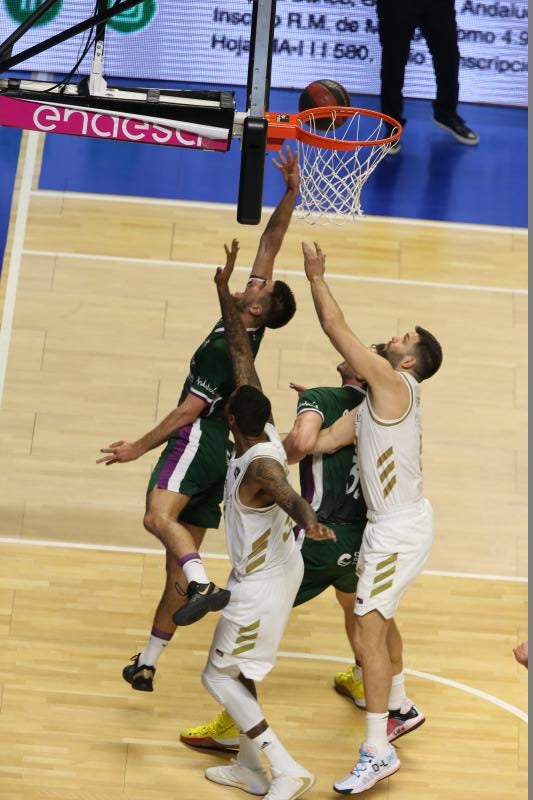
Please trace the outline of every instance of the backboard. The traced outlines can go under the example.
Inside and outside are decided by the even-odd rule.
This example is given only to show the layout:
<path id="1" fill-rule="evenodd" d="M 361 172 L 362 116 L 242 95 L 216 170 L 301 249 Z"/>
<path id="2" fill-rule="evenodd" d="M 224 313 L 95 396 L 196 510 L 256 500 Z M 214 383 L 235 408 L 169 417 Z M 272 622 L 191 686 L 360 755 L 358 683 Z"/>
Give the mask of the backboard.
<path id="1" fill-rule="evenodd" d="M 243 53 L 239 61 L 247 71 L 245 109 L 236 111 L 234 91 L 159 88 L 111 86 L 103 74 L 130 79 L 137 74 L 148 78 L 153 72 L 117 71 L 116 54 L 121 33 L 135 31 L 136 39 L 125 49 L 128 54 L 137 52 L 138 62 L 130 65 L 146 70 L 147 52 L 160 59 L 159 67 L 165 66 L 170 43 L 184 51 L 183 59 L 201 64 L 216 84 L 217 50 L 211 44 L 211 52 L 195 50 L 194 36 L 187 26 L 187 20 L 171 0 L 122 0 L 75 3 L 71 0 L 26 0 L 13 6 L 12 22 L 17 26 L 0 45 L 0 87 L 0 125 L 65 134 L 224 152 L 229 149 L 234 138 L 241 142 L 241 159 L 237 219 L 244 224 L 256 224 L 260 221 L 267 136 L 265 113 L 268 109 L 276 0 L 253 0 L 238 5 L 238 15 L 250 25 L 250 38 L 241 35 Z M 209 14 L 235 15 L 234 9 L 222 10 L 210 2 L 204 2 L 202 8 L 203 32 L 210 30 Z M 11 72 L 16 67 L 27 73 L 44 72 L 48 80 L 21 78 Z M 51 76 L 66 71 L 65 77 L 54 83 Z M 177 80 L 183 77 L 174 70 Z"/>
<path id="2" fill-rule="evenodd" d="M 276 0 L 254 0 L 253 10 L 247 88 L 247 116 L 244 121 L 241 142 L 241 164 L 237 216 L 237 220 L 243 224 L 258 224 L 261 218 L 263 182 L 267 141 L 267 122 L 264 115 L 268 110 L 272 57 L 272 45 L 275 20 Z"/>

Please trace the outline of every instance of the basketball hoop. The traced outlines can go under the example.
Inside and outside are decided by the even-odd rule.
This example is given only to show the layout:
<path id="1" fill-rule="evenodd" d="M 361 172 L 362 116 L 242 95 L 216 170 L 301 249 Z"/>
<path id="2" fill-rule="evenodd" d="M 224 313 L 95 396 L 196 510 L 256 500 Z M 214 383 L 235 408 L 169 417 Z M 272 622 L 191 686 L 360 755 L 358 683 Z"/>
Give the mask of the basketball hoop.
<path id="1" fill-rule="evenodd" d="M 265 116 L 268 122 L 268 149 L 280 149 L 285 139 L 296 139 L 300 179 L 300 201 L 296 209 L 297 215 L 311 224 L 327 224 L 331 222 L 342 223 L 363 215 L 360 199 L 362 189 L 369 176 L 401 136 L 402 126 L 393 118 L 376 111 L 342 106 L 329 106 L 302 111 L 293 115 L 268 112 Z M 316 120 L 321 120 L 321 130 L 317 130 Z M 327 129 L 323 131 L 324 120 L 329 121 Z"/>

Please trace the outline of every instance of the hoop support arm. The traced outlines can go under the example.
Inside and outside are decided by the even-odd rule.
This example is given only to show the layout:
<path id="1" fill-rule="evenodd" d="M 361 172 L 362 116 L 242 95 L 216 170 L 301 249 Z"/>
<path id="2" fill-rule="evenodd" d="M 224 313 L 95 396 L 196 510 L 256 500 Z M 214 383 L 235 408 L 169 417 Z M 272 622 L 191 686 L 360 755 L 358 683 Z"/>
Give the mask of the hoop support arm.
<path id="1" fill-rule="evenodd" d="M 279 150 L 286 139 L 293 139 L 297 138 L 298 122 L 298 114 L 291 114 L 272 112 L 265 112 L 265 117 L 268 123 L 267 142 L 267 150 Z"/>

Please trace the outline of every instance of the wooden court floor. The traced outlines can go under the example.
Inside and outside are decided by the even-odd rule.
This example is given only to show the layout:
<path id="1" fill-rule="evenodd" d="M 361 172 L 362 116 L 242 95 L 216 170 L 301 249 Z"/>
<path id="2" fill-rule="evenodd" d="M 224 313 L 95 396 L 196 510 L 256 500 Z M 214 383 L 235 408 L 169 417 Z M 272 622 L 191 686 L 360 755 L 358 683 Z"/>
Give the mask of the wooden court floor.
<path id="1" fill-rule="evenodd" d="M 121 669 L 145 641 L 162 581 L 162 558 L 141 525 L 145 486 L 157 453 L 128 465 L 96 466 L 99 448 L 118 438 L 134 439 L 150 428 L 175 405 L 193 350 L 217 318 L 217 301 L 212 278 L 226 242 L 236 235 L 242 241 L 234 287 L 245 279 L 261 230 L 237 226 L 232 209 L 37 192 L 40 140 L 26 137 L 0 290 L 3 307 L 0 428 L 0 643 L 0 797 L 4 800 L 153 799 L 239 797 L 243 793 L 205 782 L 202 770 L 220 760 L 216 753 L 191 751 L 179 742 L 179 728 L 206 721 L 218 710 L 199 682 L 215 620 L 208 618 L 178 634 L 161 660 L 153 696 L 134 692 L 121 679 Z M 278 273 L 294 286 L 299 313 L 287 328 L 267 333 L 257 365 L 281 431 L 292 424 L 296 399 L 287 384 L 335 385 L 338 358 L 318 327 L 302 268 L 300 241 L 318 239 L 326 253 L 331 285 L 354 329 L 369 343 L 422 324 L 441 338 L 446 356 L 442 371 L 423 387 L 425 481 L 436 514 L 437 538 L 427 570 L 406 598 L 398 618 L 404 637 L 409 692 L 427 714 L 427 725 L 399 742 L 400 773 L 371 791 L 374 798 L 465 800 L 474 792 L 488 799 L 525 798 L 527 777 L 527 672 L 515 663 L 511 648 L 527 637 L 527 511 L 526 232 L 517 230 L 366 219 L 344 228 L 312 228 L 294 219 L 278 261 Z M 268 719 L 297 758 L 316 772 L 319 781 L 308 796 L 317 800 L 334 797 L 330 784 L 351 766 L 364 726 L 364 716 L 331 689 L 333 673 L 350 661 L 341 618 L 330 593 L 293 612 L 275 669 L 260 689 Z M 205 545 L 210 573 L 221 582 L 228 569 L 222 532 L 209 531 Z"/>

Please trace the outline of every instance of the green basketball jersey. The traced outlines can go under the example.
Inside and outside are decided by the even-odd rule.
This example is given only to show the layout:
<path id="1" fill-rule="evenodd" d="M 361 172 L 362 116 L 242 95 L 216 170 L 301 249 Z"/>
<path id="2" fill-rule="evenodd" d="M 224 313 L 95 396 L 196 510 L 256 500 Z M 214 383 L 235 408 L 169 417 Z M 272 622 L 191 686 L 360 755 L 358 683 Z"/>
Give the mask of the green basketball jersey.
<path id="1" fill-rule="evenodd" d="M 179 403 L 183 402 L 186 396 L 191 393 L 201 398 L 208 404 L 201 416 L 207 418 L 218 420 L 224 420 L 224 407 L 228 398 L 235 388 L 232 361 L 222 320 L 219 321 L 195 352 L 191 358 L 189 374 L 184 384 Z M 254 359 L 257 353 L 266 328 L 262 327 L 254 330 L 248 329 L 249 338 Z"/>
<path id="2" fill-rule="evenodd" d="M 345 447 L 333 454 L 315 455 L 308 456 L 299 463 L 300 472 L 301 494 L 315 510 L 320 521 L 336 524 L 352 523 L 366 520 L 366 507 L 361 491 L 356 444 Z M 323 387 L 310 389 L 301 393 L 298 400 L 297 413 L 311 412 L 319 414 L 322 419 L 322 428 L 328 427 L 339 418 L 361 403 L 365 394 L 355 386 Z"/>

